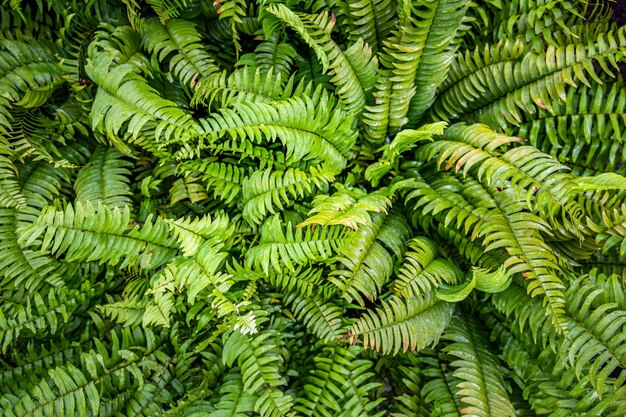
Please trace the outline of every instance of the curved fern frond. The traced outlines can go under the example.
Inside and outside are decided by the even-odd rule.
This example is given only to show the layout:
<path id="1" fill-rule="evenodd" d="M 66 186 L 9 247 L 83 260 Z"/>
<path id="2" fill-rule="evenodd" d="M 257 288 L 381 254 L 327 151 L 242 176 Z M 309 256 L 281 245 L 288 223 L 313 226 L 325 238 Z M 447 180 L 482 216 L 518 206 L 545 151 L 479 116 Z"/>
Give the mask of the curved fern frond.
<path id="1" fill-rule="evenodd" d="M 357 116 L 361 114 L 367 102 L 367 95 L 376 81 L 377 59 L 372 54 L 371 48 L 360 39 L 344 51 L 332 40 L 330 33 L 334 24 L 334 19 L 329 17 L 327 12 L 323 12 L 316 17 L 309 15 L 298 15 L 282 4 L 271 4 L 267 10 L 297 32 L 313 50 L 327 72 L 332 76 L 331 81 L 337 88 L 336 92 L 348 112 Z"/>
<path id="2" fill-rule="evenodd" d="M 286 80 L 279 75 L 274 75 L 273 68 L 263 71 L 259 69 L 253 70 L 248 67 L 229 73 L 225 71 L 203 80 L 199 81 L 191 103 L 195 105 L 202 103 L 206 103 L 208 107 L 232 107 L 239 103 L 257 102 L 262 103 L 270 103 L 290 97 L 292 90 L 292 84 L 284 84 Z"/>
<path id="3" fill-rule="evenodd" d="M 566 85 L 576 87 L 578 82 L 590 87 L 589 78 L 598 83 L 603 83 L 594 65 L 610 76 L 614 76 L 618 61 L 623 58 L 626 47 L 626 31 L 622 28 L 614 32 L 599 35 L 597 39 L 586 45 L 572 45 L 561 47 L 547 46 L 545 53 L 538 54 L 530 51 L 514 63 L 498 62 L 488 65 L 477 72 L 471 71 L 467 77 L 444 89 L 433 106 L 432 112 L 438 119 L 451 120 L 462 118 L 469 121 L 479 121 L 498 128 L 501 118 L 512 121 L 521 121 L 521 112 L 536 113 L 536 107 L 546 109 L 552 113 L 552 100 L 566 100 Z M 496 89 L 486 85 L 490 82 L 500 82 Z M 521 68 L 537 68 L 537 71 L 525 71 Z M 500 75 L 503 67 L 508 76 Z M 514 72 L 522 76 L 513 76 Z"/>
<path id="4" fill-rule="evenodd" d="M 343 225 L 351 229 L 356 231 L 359 225 L 369 226 L 373 223 L 372 217 L 368 212 L 382 213 L 386 213 L 391 206 L 392 202 L 388 196 L 388 190 L 382 189 L 376 191 L 369 194 L 357 188 L 350 189 L 345 187 L 340 187 L 338 191 L 329 196 L 324 194 L 315 197 L 313 201 L 313 207 L 309 213 L 309 217 L 297 226 L 300 227 L 311 225 L 320 225 L 324 226 L 335 225 Z"/>
<path id="5" fill-rule="evenodd" d="M 178 137 L 186 137 L 196 135 L 199 127 L 192 117 L 170 101 L 162 98 L 147 84 L 145 80 L 135 73 L 135 67 L 131 64 L 124 64 L 112 66 L 116 55 L 110 54 L 99 54 L 89 60 L 85 68 L 90 77 L 99 87 L 91 110 L 92 128 L 97 131 L 113 137 L 118 136 L 124 124 L 129 135 L 135 139 L 142 133 L 142 128 L 149 123 L 153 125 L 154 137 L 157 141 L 163 136 L 167 139 L 174 135 Z"/>
<path id="6" fill-rule="evenodd" d="M 314 296 L 305 298 L 294 294 L 290 294 L 285 301 L 290 305 L 295 317 L 303 322 L 308 330 L 321 340 L 326 341 L 338 341 L 341 337 L 343 309 L 333 302 L 326 302 Z"/>
<path id="7" fill-rule="evenodd" d="M 372 223 L 357 230 L 350 241 L 341 247 L 336 260 L 343 266 L 331 272 L 329 279 L 341 292 L 341 296 L 348 301 L 356 300 L 360 305 L 364 305 L 364 297 L 370 301 L 376 299 L 392 274 L 394 266 L 394 254 L 399 259 L 403 256 L 405 243 L 409 236 L 409 229 L 403 216 L 397 212 L 392 212 L 387 216 L 380 214 L 372 216 Z"/>
<path id="8" fill-rule="evenodd" d="M 293 204 L 294 200 L 302 199 L 313 194 L 315 189 L 324 189 L 335 179 L 327 165 L 323 165 L 319 168 L 311 167 L 308 172 L 296 169 L 289 169 L 285 171 L 275 171 L 271 168 L 257 171 L 243 181 L 242 190 L 243 217 L 252 224 L 260 224 L 269 213 L 275 214 L 277 209 L 281 210 Z"/>
<path id="9" fill-rule="evenodd" d="M 283 42 L 280 36 L 276 33 L 273 33 L 256 47 L 254 53 L 242 55 L 237 63 L 238 66 L 247 66 L 256 69 L 262 74 L 268 73 L 271 71 L 275 73 L 277 78 L 280 77 L 283 81 L 288 79 L 291 73 L 291 68 L 294 62 L 297 53 L 295 49 L 291 44 Z"/>
<path id="10" fill-rule="evenodd" d="M 395 355 L 400 352 L 420 350 L 430 345 L 436 344 L 450 321 L 454 310 L 454 304 L 438 301 L 433 296 L 415 297 L 408 299 L 392 296 L 384 301 L 382 307 L 368 313 L 358 320 L 349 331 L 348 336 L 354 344 L 362 336 L 365 348 L 375 350 L 387 354 Z"/>
<path id="11" fill-rule="evenodd" d="M 153 221 L 149 218 L 140 229 L 138 225 L 130 229 L 130 211 L 128 207 L 112 209 L 100 203 L 96 206 L 76 202 L 73 206 L 69 205 L 63 210 L 58 210 L 52 207 L 43 210 L 33 225 L 21 228 L 18 232 L 20 236 L 19 242 L 29 246 L 41 240 L 38 246 L 44 251 L 49 249 L 55 256 L 64 255 L 66 260 L 88 262 L 97 260 L 102 263 L 106 262 L 115 265 L 119 263 L 121 267 L 128 266 L 137 266 L 150 269 L 155 268 L 168 260 L 176 253 L 177 247 L 168 236 L 168 229 L 163 219 L 157 218 Z"/>
<path id="12" fill-rule="evenodd" d="M 456 265 L 447 259 L 438 256 L 437 244 L 424 237 L 415 237 L 406 243 L 408 249 L 405 255 L 405 260 L 398 270 L 394 286 L 393 292 L 406 298 L 411 298 L 419 295 L 423 296 L 436 288 L 442 284 L 454 284 L 461 281 L 462 277 L 462 273 Z"/>
<path id="13" fill-rule="evenodd" d="M 239 104 L 234 110 L 223 109 L 212 117 L 200 120 L 204 131 L 198 143 L 194 141 L 184 141 L 183 137 L 170 141 L 171 143 L 182 142 L 182 148 L 174 156 L 181 159 L 192 158 L 206 148 L 211 148 L 213 143 L 225 135 L 234 138 L 247 138 L 255 143 L 274 142 L 278 139 L 286 149 L 286 157 L 289 162 L 304 160 L 311 164 L 326 162 L 338 170 L 343 169 L 352 155 L 352 149 L 357 133 L 346 121 L 347 114 L 324 99 L 317 102 L 307 98 L 292 98 L 272 105 L 257 103 Z"/>
<path id="14" fill-rule="evenodd" d="M 323 261 L 330 258 L 335 251 L 349 239 L 345 231 L 341 228 L 336 227 L 316 228 L 309 227 L 305 228 L 295 228 L 289 224 L 284 229 L 281 223 L 280 216 L 276 215 L 267 220 L 261 228 L 261 241 L 246 253 L 246 260 L 257 269 L 269 274 L 271 268 L 280 273 L 285 268 L 294 273 L 296 265 L 305 265 L 311 262 Z"/>
<path id="15" fill-rule="evenodd" d="M 503 374 L 504 370 L 497 358 L 491 351 L 486 338 L 481 334 L 477 325 L 471 321 L 455 318 L 446 331 L 444 338 L 454 342 L 445 347 L 445 352 L 459 359 L 450 363 L 455 370 L 453 375 L 461 381 L 457 385 L 456 395 L 462 397 L 461 402 L 468 405 L 462 412 L 485 417 L 492 415 L 509 416 L 515 415 L 515 411 L 508 397 Z"/>
<path id="16" fill-rule="evenodd" d="M 182 19 L 170 19 L 163 24 L 157 18 L 145 20 L 142 24 L 142 40 L 147 50 L 161 62 L 168 60 L 171 73 L 183 83 L 193 88 L 200 82 L 218 73 L 219 69 L 215 64 L 212 58 L 203 46 L 200 35 L 195 28 L 193 23 Z"/>
<path id="17" fill-rule="evenodd" d="M 266 417 L 290 416 L 294 414 L 290 411 L 294 405 L 292 397 L 282 392 L 279 388 L 286 383 L 280 372 L 284 359 L 278 352 L 277 346 L 272 342 L 272 332 L 265 332 L 251 338 L 233 333 L 226 339 L 223 352 L 223 360 L 229 366 L 236 360 L 241 371 L 244 391 L 252 395 L 260 395 L 254 406 L 255 411 Z"/>
<path id="18" fill-rule="evenodd" d="M 58 84 L 63 82 L 63 73 L 57 57 L 55 57 L 55 50 L 51 45 L 33 40 L 24 41 L 0 39 L 0 90 L 2 94 L 0 98 L 0 130 L 10 126 L 11 115 L 9 109 L 14 105 L 30 108 L 40 106 L 46 102 Z"/>

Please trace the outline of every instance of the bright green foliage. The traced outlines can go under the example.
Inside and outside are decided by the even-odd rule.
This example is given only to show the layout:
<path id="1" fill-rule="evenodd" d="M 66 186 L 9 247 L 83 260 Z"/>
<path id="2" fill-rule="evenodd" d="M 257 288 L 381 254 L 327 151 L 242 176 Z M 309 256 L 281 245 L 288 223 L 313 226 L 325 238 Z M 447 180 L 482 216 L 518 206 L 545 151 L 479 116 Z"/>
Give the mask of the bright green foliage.
<path id="1" fill-rule="evenodd" d="M 626 57 L 626 29 L 610 22 L 610 3 L 581 0 L 350 0 L 322 1 L 182 0 L 45 0 L 34 2 L 6 0 L 1 7 L 0 32 L 0 416 L 416 417 L 626 416 L 626 116 L 626 91 L 618 66 Z"/>

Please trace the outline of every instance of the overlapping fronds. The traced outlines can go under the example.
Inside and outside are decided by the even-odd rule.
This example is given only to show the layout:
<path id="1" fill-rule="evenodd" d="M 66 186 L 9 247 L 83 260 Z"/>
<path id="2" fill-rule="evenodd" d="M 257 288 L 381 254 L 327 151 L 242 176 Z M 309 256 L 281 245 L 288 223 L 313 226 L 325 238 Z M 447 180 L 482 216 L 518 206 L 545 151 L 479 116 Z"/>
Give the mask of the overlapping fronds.
<path id="1" fill-rule="evenodd" d="M 626 60 L 626 29 L 611 18 L 612 2 L 580 0 L 337 0 L 327 1 L 161 0 L 5 1 L 0 10 L 0 415 L 6 416 L 323 417 L 626 416 L 626 148 L 624 140 L 626 94 L 620 69 Z"/>

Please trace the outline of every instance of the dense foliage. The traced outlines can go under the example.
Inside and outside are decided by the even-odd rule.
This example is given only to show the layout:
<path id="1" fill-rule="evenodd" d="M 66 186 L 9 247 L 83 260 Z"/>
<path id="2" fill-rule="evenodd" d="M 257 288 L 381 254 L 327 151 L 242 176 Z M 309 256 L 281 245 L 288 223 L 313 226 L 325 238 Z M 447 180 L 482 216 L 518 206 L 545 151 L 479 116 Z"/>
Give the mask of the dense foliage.
<path id="1" fill-rule="evenodd" d="M 626 147 L 626 92 L 617 64 L 626 57 L 626 29 L 610 22 L 610 3 L 575 0 L 316 0 L 216 0 L 92 0 L 4 1 L 0 22 L 0 416 L 340 416 L 626 416 Z"/>

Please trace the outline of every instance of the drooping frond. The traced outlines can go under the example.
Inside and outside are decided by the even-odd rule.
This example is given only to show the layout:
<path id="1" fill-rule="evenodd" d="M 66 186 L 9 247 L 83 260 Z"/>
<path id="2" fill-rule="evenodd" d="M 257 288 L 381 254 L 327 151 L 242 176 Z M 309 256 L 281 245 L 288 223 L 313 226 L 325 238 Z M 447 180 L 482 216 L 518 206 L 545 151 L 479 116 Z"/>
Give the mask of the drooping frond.
<path id="1" fill-rule="evenodd" d="M 63 82 L 63 73 L 57 57 L 55 57 L 55 48 L 50 44 L 33 40 L 26 41 L 5 39 L 0 39 L 0 90 L 2 94 L 0 98 L 0 131 L 9 127 L 11 118 L 9 109 L 14 106 L 20 106 L 28 108 L 41 106 L 48 100 L 57 86 Z"/>

